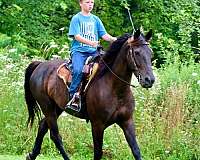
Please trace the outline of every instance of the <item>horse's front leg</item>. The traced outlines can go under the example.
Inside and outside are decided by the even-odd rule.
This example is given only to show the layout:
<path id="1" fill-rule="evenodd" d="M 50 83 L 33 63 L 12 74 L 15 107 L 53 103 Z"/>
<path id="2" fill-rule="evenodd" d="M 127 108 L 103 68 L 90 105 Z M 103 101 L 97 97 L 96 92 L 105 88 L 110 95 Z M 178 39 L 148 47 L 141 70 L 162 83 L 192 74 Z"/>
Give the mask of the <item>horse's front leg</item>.
<path id="1" fill-rule="evenodd" d="M 104 126 L 101 124 L 92 123 L 92 134 L 93 138 L 94 150 L 94 160 L 100 160 L 102 156 L 103 153 L 102 148 L 103 142 Z"/>
<path id="2" fill-rule="evenodd" d="M 129 145 L 136 160 L 141 160 L 141 157 L 140 150 L 137 143 L 136 139 L 135 132 L 134 124 L 132 118 L 131 118 L 126 121 L 120 122 L 119 125 L 122 129 L 124 132 L 124 134 Z"/>

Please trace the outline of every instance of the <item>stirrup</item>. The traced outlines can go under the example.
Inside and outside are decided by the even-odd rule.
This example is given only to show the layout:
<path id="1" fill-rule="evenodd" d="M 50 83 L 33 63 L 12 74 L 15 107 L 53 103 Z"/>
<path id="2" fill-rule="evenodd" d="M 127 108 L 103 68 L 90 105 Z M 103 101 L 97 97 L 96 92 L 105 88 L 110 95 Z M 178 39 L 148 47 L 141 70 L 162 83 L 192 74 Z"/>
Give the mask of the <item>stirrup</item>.
<path id="1" fill-rule="evenodd" d="M 81 102 L 80 95 L 77 93 L 75 93 L 71 100 L 68 102 L 65 108 L 65 109 L 69 109 L 68 108 L 73 110 L 77 112 L 80 112 L 81 108 Z"/>

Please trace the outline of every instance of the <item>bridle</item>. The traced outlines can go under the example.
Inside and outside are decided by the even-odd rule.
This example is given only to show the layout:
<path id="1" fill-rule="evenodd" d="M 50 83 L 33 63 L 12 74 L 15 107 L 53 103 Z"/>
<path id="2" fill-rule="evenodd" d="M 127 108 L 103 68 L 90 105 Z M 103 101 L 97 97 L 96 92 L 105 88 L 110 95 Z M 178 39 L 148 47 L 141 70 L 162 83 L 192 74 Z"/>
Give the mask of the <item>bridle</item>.
<path id="1" fill-rule="evenodd" d="M 130 83 L 126 81 L 120 77 L 115 73 L 112 71 L 112 70 L 103 59 L 102 57 L 101 59 L 104 64 L 113 75 L 121 81 L 126 84 L 130 86 L 135 88 L 137 86 L 130 84 L 132 83 Z"/>
<path id="2" fill-rule="evenodd" d="M 133 71 L 134 69 L 136 77 L 138 80 L 139 82 L 141 78 L 141 74 L 137 66 L 135 56 L 136 58 L 135 53 L 133 47 L 133 46 L 137 46 L 148 45 L 150 44 L 146 42 L 147 43 L 141 43 L 135 42 L 137 43 L 132 43 L 128 53 L 128 55 L 131 59 L 132 64 L 133 63 L 134 67 Z"/>
<path id="3" fill-rule="evenodd" d="M 101 54 L 99 53 L 98 53 L 101 59 L 101 60 L 111 73 L 118 79 L 122 82 L 126 84 L 127 85 L 132 86 L 130 87 L 136 88 L 136 86 L 128 82 L 117 75 L 108 65 L 104 60 Z M 135 56 L 132 56 L 134 54 L 131 54 L 131 57 L 133 60 L 133 62 L 135 66 L 135 71 L 139 72 L 138 73 L 136 76 L 138 80 L 139 81 L 140 81 L 141 75 L 137 67 L 135 59 Z M 128 55 L 129 53 L 130 55 L 130 50 L 134 52 L 133 50 L 133 46 L 150 45 L 148 44 L 150 43 L 145 42 L 147 43 L 138 44 L 140 43 L 132 43 L 130 48 L 129 51 Z"/>

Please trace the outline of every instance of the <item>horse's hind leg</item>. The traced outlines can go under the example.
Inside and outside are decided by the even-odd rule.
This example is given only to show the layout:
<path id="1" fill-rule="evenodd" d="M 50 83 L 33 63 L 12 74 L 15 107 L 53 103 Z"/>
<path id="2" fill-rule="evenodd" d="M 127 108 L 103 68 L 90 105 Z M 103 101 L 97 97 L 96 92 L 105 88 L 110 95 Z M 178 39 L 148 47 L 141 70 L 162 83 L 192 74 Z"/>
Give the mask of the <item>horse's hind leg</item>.
<path id="1" fill-rule="evenodd" d="M 69 160 L 69 159 L 64 149 L 61 136 L 60 136 L 57 123 L 57 118 L 56 114 L 50 113 L 52 114 L 48 116 L 47 119 L 48 126 L 50 130 L 50 136 L 52 140 L 55 144 L 61 155 L 63 156 L 64 160 Z"/>
<path id="2" fill-rule="evenodd" d="M 119 123 L 119 126 L 123 129 L 124 133 L 124 134 L 129 145 L 136 160 L 141 160 L 140 150 L 137 143 L 135 134 L 135 130 L 132 118 L 129 119 L 129 120 L 122 122 Z"/>
<path id="3" fill-rule="evenodd" d="M 41 120 L 39 125 L 38 132 L 35 142 L 34 147 L 31 153 L 28 154 L 26 160 L 35 160 L 37 156 L 38 155 L 39 155 L 41 148 L 42 143 L 44 135 L 46 134 L 48 130 L 48 126 L 46 122 L 46 119 L 45 118 Z"/>

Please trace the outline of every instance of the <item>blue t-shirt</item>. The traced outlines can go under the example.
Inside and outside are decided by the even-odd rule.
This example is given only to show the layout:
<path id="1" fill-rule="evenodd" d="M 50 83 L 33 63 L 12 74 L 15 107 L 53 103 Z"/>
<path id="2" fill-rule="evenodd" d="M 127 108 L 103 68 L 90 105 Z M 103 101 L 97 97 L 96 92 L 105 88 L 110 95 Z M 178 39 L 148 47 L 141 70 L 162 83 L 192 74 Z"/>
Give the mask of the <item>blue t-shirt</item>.
<path id="1" fill-rule="evenodd" d="M 97 49 L 89 45 L 78 42 L 80 41 L 75 40 L 74 36 L 79 34 L 83 37 L 89 40 L 94 41 L 98 41 L 99 39 L 100 38 L 107 33 L 103 24 L 101 20 L 96 16 L 92 14 L 88 15 L 90 16 L 85 16 L 80 13 L 82 12 L 80 12 L 73 16 L 73 17 L 70 23 L 69 31 L 68 35 L 73 37 L 73 40 L 71 48 L 72 53 L 75 51 L 92 53 L 93 52 Z"/>

